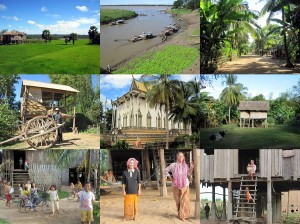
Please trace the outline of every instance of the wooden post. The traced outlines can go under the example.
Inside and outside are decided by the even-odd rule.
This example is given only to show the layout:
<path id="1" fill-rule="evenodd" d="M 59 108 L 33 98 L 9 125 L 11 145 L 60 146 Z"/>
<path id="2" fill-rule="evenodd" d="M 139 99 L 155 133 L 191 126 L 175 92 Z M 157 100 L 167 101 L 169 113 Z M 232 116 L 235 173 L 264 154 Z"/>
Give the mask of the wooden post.
<path id="1" fill-rule="evenodd" d="M 242 122 L 240 117 L 240 129 L 242 126 Z"/>
<path id="2" fill-rule="evenodd" d="M 195 214 L 196 220 L 199 219 L 200 221 L 200 160 L 199 162 L 200 154 L 200 149 L 193 148 L 193 153 L 194 171 L 194 177 L 196 192 L 195 210 Z"/>
<path id="3" fill-rule="evenodd" d="M 276 220 L 274 221 L 281 223 L 281 218 L 282 206 L 281 199 L 281 195 L 276 195 L 276 213 L 275 211 L 276 215 Z"/>
<path id="4" fill-rule="evenodd" d="M 75 121 L 76 107 L 76 96 L 77 95 L 73 94 L 73 128 L 72 129 L 74 133 L 75 130 Z"/>
<path id="5" fill-rule="evenodd" d="M 163 148 L 160 148 L 159 151 L 160 170 L 161 181 L 160 192 L 160 196 L 167 197 L 167 191 L 165 175 L 164 176 L 165 167 L 164 150 Z"/>
<path id="6" fill-rule="evenodd" d="M 252 128 L 254 128 L 254 119 L 252 119 Z"/>
<path id="7" fill-rule="evenodd" d="M 267 173 L 267 222 L 268 224 L 272 224 L 272 184 L 271 177 L 272 159 L 272 150 L 268 150 L 268 156 L 267 163 L 268 161 L 267 168 L 268 168 Z"/>
<path id="8" fill-rule="evenodd" d="M 212 189 L 212 199 L 211 212 L 211 216 L 212 214 L 211 219 L 214 224 L 216 220 L 216 211 L 215 196 L 215 187 L 213 184 Z"/>
<path id="9" fill-rule="evenodd" d="M 232 208 L 233 208 L 232 205 L 233 207 L 232 202 L 232 183 L 230 180 L 228 183 L 228 205 L 227 214 L 227 218 L 230 219 L 232 218 L 232 213 L 233 215 Z"/>
<path id="10" fill-rule="evenodd" d="M 27 86 L 25 86 L 25 90 L 23 95 L 23 99 L 25 102 L 25 108 L 22 121 L 23 121 L 24 125 L 26 122 L 27 111 L 28 101 L 28 91 Z"/>
<path id="11" fill-rule="evenodd" d="M 226 221 L 227 220 L 226 213 L 226 190 L 225 192 L 226 188 L 224 186 L 223 189 L 223 206 L 222 217 L 223 221 Z"/>
<path id="12" fill-rule="evenodd" d="M 149 179 L 148 183 L 147 181 L 147 186 L 150 186 L 151 184 L 151 177 L 150 166 L 149 153 L 149 149 L 144 149 L 145 166 L 146 168 L 145 167 L 146 171 L 146 179 Z"/>
<path id="13" fill-rule="evenodd" d="M 51 101 L 52 109 L 52 114 L 54 111 L 54 92 L 52 92 L 52 103 Z M 58 106 L 59 108 L 59 105 Z"/>

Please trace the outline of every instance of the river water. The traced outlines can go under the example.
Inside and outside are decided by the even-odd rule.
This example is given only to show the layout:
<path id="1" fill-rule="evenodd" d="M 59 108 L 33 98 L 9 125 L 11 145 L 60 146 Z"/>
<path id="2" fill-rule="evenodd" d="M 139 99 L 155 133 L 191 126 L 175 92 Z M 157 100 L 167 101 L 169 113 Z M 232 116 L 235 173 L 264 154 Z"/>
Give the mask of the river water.
<path id="1" fill-rule="evenodd" d="M 125 20 L 126 24 L 116 25 L 112 26 L 108 25 L 101 25 L 101 55 L 100 66 L 105 69 L 108 65 L 113 66 L 121 62 L 126 59 L 131 57 L 144 50 L 154 46 L 161 43 L 161 37 L 157 37 L 152 39 L 144 40 L 139 41 L 134 43 L 128 41 L 129 38 L 130 40 L 133 36 L 138 35 L 144 32 L 150 32 L 157 36 L 165 27 L 171 24 L 177 23 L 184 27 L 186 26 L 186 22 L 177 20 L 180 17 L 173 17 L 169 14 L 166 14 L 158 11 L 161 10 L 170 9 L 170 7 L 162 6 L 101 6 L 101 8 L 122 9 L 134 11 L 138 14 L 144 13 L 148 16 L 139 16 L 133 19 Z M 182 32 L 182 28 L 181 30 L 178 32 Z"/>

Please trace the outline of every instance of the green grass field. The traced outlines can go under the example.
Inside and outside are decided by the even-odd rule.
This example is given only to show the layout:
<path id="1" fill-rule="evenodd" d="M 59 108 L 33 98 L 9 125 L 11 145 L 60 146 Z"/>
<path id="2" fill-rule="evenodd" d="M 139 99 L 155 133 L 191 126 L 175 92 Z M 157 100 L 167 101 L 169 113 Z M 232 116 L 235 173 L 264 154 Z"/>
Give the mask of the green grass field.
<path id="1" fill-rule="evenodd" d="M 47 44 L 24 44 L 0 46 L 0 74 L 74 74 L 99 74 L 100 70 L 100 45 L 89 45 L 89 39 L 76 40 L 74 45 L 70 44 L 66 45 L 64 40 L 54 40 Z"/>
<path id="2" fill-rule="evenodd" d="M 0 224 L 8 224 L 10 223 L 6 220 L 0 218 Z"/>
<path id="3" fill-rule="evenodd" d="M 266 128 L 240 128 L 234 125 L 226 125 L 216 128 L 205 128 L 201 129 L 201 148 L 206 149 L 300 149 L 300 132 L 299 127 L 285 126 L 277 126 Z M 227 131 L 225 139 L 217 142 L 213 141 L 210 141 L 209 136 L 220 131 Z"/>
<path id="4" fill-rule="evenodd" d="M 136 17 L 138 14 L 133 11 L 124 10 L 116 9 L 100 9 L 100 18 L 101 24 L 106 24 L 110 22 L 115 21 L 119 19 L 128 19 Z"/>
<path id="5" fill-rule="evenodd" d="M 169 45 L 161 50 L 157 51 L 152 50 L 132 60 L 128 64 L 113 72 L 115 74 L 180 74 L 184 70 L 193 65 L 200 52 L 197 48 L 191 47 L 179 46 L 173 45 Z"/>
<path id="6" fill-rule="evenodd" d="M 182 15 L 191 13 L 192 11 L 193 10 L 185 9 L 172 9 L 170 10 L 172 14 Z"/>

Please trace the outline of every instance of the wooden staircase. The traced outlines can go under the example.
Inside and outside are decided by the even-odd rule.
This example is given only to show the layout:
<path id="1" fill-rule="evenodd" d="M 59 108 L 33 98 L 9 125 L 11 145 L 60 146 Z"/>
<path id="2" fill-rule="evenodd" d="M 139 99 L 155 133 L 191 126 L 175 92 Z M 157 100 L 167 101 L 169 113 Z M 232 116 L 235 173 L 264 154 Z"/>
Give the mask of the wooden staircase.
<path id="1" fill-rule="evenodd" d="M 257 187 L 257 182 L 258 180 L 256 176 L 255 176 L 253 180 L 249 179 L 251 177 L 246 176 L 242 176 L 241 181 L 239 192 L 239 195 L 237 203 L 235 210 L 235 214 L 236 218 L 241 217 L 247 217 L 251 219 L 256 219 L 256 207 Z M 249 188 L 249 192 L 252 198 L 253 198 L 253 202 L 249 203 L 248 202 L 246 197 L 245 188 L 247 187 Z"/>
<path id="2" fill-rule="evenodd" d="M 19 184 L 24 183 L 22 184 L 26 184 L 29 179 L 29 175 L 28 171 L 17 169 L 16 168 L 13 172 L 13 183 L 14 193 L 15 197 L 19 197 L 20 196 L 19 185 Z"/>

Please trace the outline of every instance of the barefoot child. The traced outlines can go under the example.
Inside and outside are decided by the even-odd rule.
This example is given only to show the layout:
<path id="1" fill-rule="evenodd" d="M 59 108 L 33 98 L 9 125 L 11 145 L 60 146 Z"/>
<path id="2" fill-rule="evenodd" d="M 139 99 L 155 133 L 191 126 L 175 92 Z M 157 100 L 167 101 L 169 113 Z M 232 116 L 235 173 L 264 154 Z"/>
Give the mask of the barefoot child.
<path id="1" fill-rule="evenodd" d="M 9 180 L 4 187 L 4 192 L 6 199 L 6 206 L 9 206 L 10 209 L 10 204 L 11 196 L 10 194 L 11 188 Z"/>
<path id="2" fill-rule="evenodd" d="M 81 223 L 84 224 L 84 223 L 89 224 L 93 221 L 93 207 L 92 203 L 95 201 L 95 197 L 94 193 L 90 191 L 91 189 L 91 184 L 87 182 L 85 185 L 85 190 L 83 191 L 78 192 L 78 197 L 80 201 L 81 217 Z"/>
<path id="3" fill-rule="evenodd" d="M 56 209 L 59 214 L 59 201 L 58 203 L 59 199 L 58 192 L 57 193 L 56 187 L 55 185 L 51 185 L 50 189 L 47 193 L 51 194 L 50 195 L 50 199 L 52 208 L 52 215 L 56 214 L 55 213 L 55 211 Z"/>
<path id="4" fill-rule="evenodd" d="M 254 203 L 254 201 L 249 192 L 249 188 L 247 187 L 246 186 L 245 191 L 246 197 L 248 201 L 249 204 L 251 202 Z"/>

